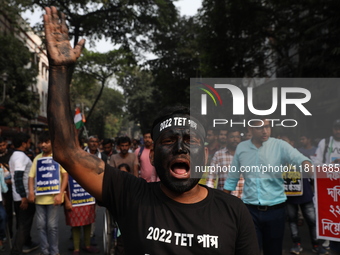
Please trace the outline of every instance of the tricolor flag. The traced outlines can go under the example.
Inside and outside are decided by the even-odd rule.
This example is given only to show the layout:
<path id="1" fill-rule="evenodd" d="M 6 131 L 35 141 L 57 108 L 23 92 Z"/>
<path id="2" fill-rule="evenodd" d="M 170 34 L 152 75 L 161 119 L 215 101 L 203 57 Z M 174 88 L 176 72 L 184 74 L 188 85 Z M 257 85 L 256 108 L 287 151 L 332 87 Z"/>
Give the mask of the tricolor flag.
<path id="1" fill-rule="evenodd" d="M 79 108 L 77 107 L 75 111 L 74 122 L 76 126 L 76 129 L 78 129 L 82 127 L 83 125 L 84 127 L 84 123 L 82 119 L 82 115 Z"/>

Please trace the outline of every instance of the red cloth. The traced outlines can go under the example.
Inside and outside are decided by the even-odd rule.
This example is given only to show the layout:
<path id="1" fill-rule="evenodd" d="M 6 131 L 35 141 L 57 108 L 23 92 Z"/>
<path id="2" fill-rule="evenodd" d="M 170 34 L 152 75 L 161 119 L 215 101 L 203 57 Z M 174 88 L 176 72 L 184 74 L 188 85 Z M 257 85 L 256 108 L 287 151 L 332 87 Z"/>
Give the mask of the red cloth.
<path id="1" fill-rule="evenodd" d="M 65 210 L 65 214 L 66 224 L 72 227 L 82 226 L 92 224 L 95 220 L 95 204 L 92 205 L 88 205 L 73 207 L 72 210 L 73 211 L 69 211 Z"/>

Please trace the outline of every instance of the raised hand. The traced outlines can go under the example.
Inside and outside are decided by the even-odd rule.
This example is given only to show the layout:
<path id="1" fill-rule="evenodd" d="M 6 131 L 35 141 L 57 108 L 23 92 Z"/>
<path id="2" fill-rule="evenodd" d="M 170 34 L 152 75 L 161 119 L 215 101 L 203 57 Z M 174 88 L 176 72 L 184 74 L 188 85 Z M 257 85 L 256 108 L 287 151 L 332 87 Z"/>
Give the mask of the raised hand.
<path id="1" fill-rule="evenodd" d="M 53 7 L 46 7 L 45 9 L 46 13 L 43 18 L 44 18 L 44 22 L 46 41 L 48 57 L 49 57 L 49 66 L 64 66 L 73 65 L 79 57 L 83 48 L 85 43 L 84 39 L 80 40 L 74 49 L 72 48 L 69 40 L 68 31 L 65 20 L 65 15 L 62 13 L 58 14 L 57 8 Z"/>

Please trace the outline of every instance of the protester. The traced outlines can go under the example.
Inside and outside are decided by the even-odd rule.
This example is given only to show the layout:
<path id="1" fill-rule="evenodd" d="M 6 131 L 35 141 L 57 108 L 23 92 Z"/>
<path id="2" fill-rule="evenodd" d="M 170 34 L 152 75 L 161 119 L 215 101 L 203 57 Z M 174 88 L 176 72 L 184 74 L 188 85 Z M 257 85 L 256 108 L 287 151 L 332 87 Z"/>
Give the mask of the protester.
<path id="1" fill-rule="evenodd" d="M 236 171 L 231 171 L 227 177 L 224 187 L 225 191 L 229 193 L 236 188 L 236 186 L 242 172 L 245 181 L 243 189 L 243 201 L 252 215 L 256 230 L 258 244 L 264 255 L 278 255 L 282 254 L 282 244 L 284 235 L 285 223 L 285 214 L 286 198 L 283 185 L 282 171 L 270 171 L 270 166 L 275 167 L 281 167 L 288 164 L 301 165 L 311 169 L 312 166 L 309 160 L 287 143 L 281 140 L 270 137 L 271 133 L 271 129 L 270 122 L 266 119 L 251 122 L 253 126 L 248 128 L 252 135 L 252 139 L 241 142 L 237 147 L 231 166 Z"/>
<path id="2" fill-rule="evenodd" d="M 85 245 L 84 250 L 89 253 L 98 253 L 101 251 L 92 245 L 91 247 L 91 226 L 95 221 L 96 212 L 95 209 L 95 204 L 77 206 L 73 208 L 71 201 L 69 197 L 69 193 L 67 192 L 65 199 L 64 211 L 65 215 L 66 224 L 71 226 L 72 237 L 73 243 L 73 255 L 79 255 L 80 253 L 81 229 L 83 229 L 84 245 Z"/>
<path id="3" fill-rule="evenodd" d="M 227 133 L 227 143 L 226 147 L 222 148 L 223 149 L 217 151 L 211 161 L 211 166 L 214 167 L 209 174 L 207 182 L 207 186 L 212 188 L 216 185 L 213 183 L 217 181 L 217 189 L 223 190 L 224 184 L 229 171 L 225 171 L 230 166 L 238 144 L 241 142 L 241 138 L 240 131 L 234 128 L 230 128 Z M 244 180 L 241 176 L 235 191 L 233 190 L 231 194 L 241 198 L 243 187 Z M 220 167 L 225 169 L 224 171 L 220 171 L 216 170 Z"/>
<path id="4" fill-rule="evenodd" d="M 2 193 L 4 193 L 8 192 L 8 188 L 5 182 L 4 175 L 4 169 L 1 163 L 0 164 L 0 252 L 5 250 L 5 247 L 3 246 L 3 242 L 5 238 L 6 218 L 6 211 L 3 205 L 2 198 Z"/>
<path id="5" fill-rule="evenodd" d="M 295 148 L 296 142 L 295 136 L 293 132 L 281 132 L 277 138 L 285 141 L 293 147 Z M 297 226 L 303 226 L 304 224 L 304 218 L 300 207 L 298 206 L 298 212 Z M 307 178 L 305 173 L 304 175 L 306 178 L 302 178 L 302 175 L 300 176 L 301 178 L 300 180 L 296 179 L 297 180 L 293 181 L 295 183 L 299 181 L 303 182 L 308 181 L 309 185 L 312 186 L 313 184 L 308 177 Z M 291 192 L 295 193 L 296 191 L 287 190 L 285 187 L 285 192 L 287 196 L 287 203 L 291 195 L 290 194 Z M 289 167 L 290 171 L 295 171 L 297 170 L 295 166 L 291 165 L 286 165 Z M 288 185 L 286 181 L 291 182 L 292 180 L 289 178 L 284 180 L 284 185 Z M 311 158 L 303 153 L 298 149 L 299 153 L 300 152 L 307 157 Z M 305 185 L 301 184 L 300 184 L 302 188 Z M 299 192 L 303 192 L 303 190 L 299 190 Z M 285 175 L 286 173 L 282 174 L 286 177 Z M 293 246 L 296 247 L 296 245 Z"/>
<path id="6" fill-rule="evenodd" d="M 304 133 L 306 134 L 301 135 L 299 140 L 301 145 L 298 149 L 302 154 L 310 158 L 315 155 L 316 149 L 316 148 L 312 143 L 312 138 L 308 133 Z"/>
<path id="7" fill-rule="evenodd" d="M 321 140 L 318 145 L 315 155 L 312 158 L 314 164 L 317 165 L 322 165 L 323 163 L 327 164 L 334 163 L 339 163 L 340 161 L 340 119 L 338 119 L 333 122 L 332 132 L 332 136 L 326 138 Z"/>
<path id="8" fill-rule="evenodd" d="M 59 193 L 53 194 L 39 194 L 35 195 L 35 191 L 39 186 L 37 182 L 35 182 L 37 176 L 42 176 L 47 173 L 45 169 L 40 170 L 38 163 L 37 161 L 45 158 L 48 159 L 52 157 L 52 148 L 50 136 L 48 131 L 44 131 L 39 137 L 39 141 L 41 144 L 42 153 L 36 156 L 31 167 L 29 175 L 28 184 L 29 193 L 28 200 L 31 203 L 35 203 L 36 207 L 36 218 L 37 230 L 39 234 L 41 255 L 59 255 L 59 233 L 58 229 L 59 217 L 59 209 L 60 205 L 64 200 L 64 192 L 66 189 L 68 178 L 67 172 L 56 162 L 51 160 L 51 163 L 59 173 L 57 174 L 59 183 Z M 48 172 L 52 175 L 52 171 Z"/>
<path id="9" fill-rule="evenodd" d="M 220 128 L 218 137 L 218 141 L 220 148 L 220 149 L 225 148 L 227 145 L 227 138 L 228 130 L 226 129 L 221 129 Z"/>
<path id="10" fill-rule="evenodd" d="M 211 160 L 216 152 L 217 151 L 221 148 L 220 147 L 218 140 L 218 134 L 217 130 L 213 128 L 209 128 L 207 131 L 206 139 L 205 140 L 207 144 L 206 146 L 208 149 L 208 160 L 207 165 L 209 165 L 211 164 Z"/>
<path id="11" fill-rule="evenodd" d="M 88 145 L 83 149 L 87 152 L 93 155 L 94 155 L 105 162 L 105 164 L 108 160 L 107 155 L 99 150 L 99 139 L 97 135 L 93 135 L 88 138 Z M 97 243 L 95 236 L 95 230 L 96 224 L 94 221 L 91 226 L 91 245 L 96 247 Z"/>
<path id="12" fill-rule="evenodd" d="M 153 141 L 151 137 L 151 132 L 150 130 L 143 132 L 143 137 L 144 145 L 138 148 L 134 152 L 138 160 L 140 172 L 139 176 L 144 179 L 148 182 L 154 182 L 159 181 L 159 179 L 155 170 L 154 166 L 151 164 L 150 159 L 150 152 L 153 146 Z"/>
<path id="13" fill-rule="evenodd" d="M 332 136 L 322 139 L 319 143 L 314 156 L 311 157 L 313 162 L 316 166 L 320 166 L 324 164 L 339 164 L 340 162 L 340 119 L 336 119 L 333 123 L 332 128 Z M 329 242 L 327 239 L 323 244 L 323 246 L 327 249 L 331 248 L 330 247 Z"/>
<path id="14" fill-rule="evenodd" d="M 30 146 L 31 141 L 29 135 L 22 133 L 17 133 L 13 139 L 13 143 L 16 150 L 13 153 L 9 161 L 9 164 L 12 181 L 12 189 L 14 204 L 14 208 L 16 215 L 17 227 L 13 242 L 13 246 L 11 251 L 11 255 L 18 255 L 23 251 L 27 253 L 36 249 L 40 246 L 32 241 L 30 233 L 35 213 L 35 205 L 32 203 L 28 203 L 28 176 L 32 163 L 32 162 L 25 152 Z"/>
<path id="15" fill-rule="evenodd" d="M 242 139 L 243 141 L 250 140 L 252 137 L 251 131 L 250 133 L 249 130 L 247 130 L 244 135 Z"/>
<path id="16" fill-rule="evenodd" d="M 140 146 L 140 141 L 137 139 L 132 139 L 132 143 L 130 145 L 129 153 L 132 153 L 136 151 Z"/>
<path id="17" fill-rule="evenodd" d="M 88 144 L 84 149 L 85 151 L 94 155 L 101 159 L 105 162 L 107 162 L 107 155 L 99 150 L 99 139 L 97 135 L 93 135 L 88 138 Z"/>
<path id="18" fill-rule="evenodd" d="M 114 143 L 112 139 L 107 138 L 102 141 L 103 148 L 103 152 L 101 153 L 104 153 L 107 157 L 107 163 L 111 162 L 110 161 L 110 159 L 113 154 L 117 154 L 117 152 L 114 147 Z"/>
<path id="19" fill-rule="evenodd" d="M 303 247 L 301 245 L 302 240 L 299 233 L 299 228 L 298 224 L 299 220 L 299 211 L 301 210 L 303 216 L 308 226 L 312 247 L 313 252 L 323 255 L 329 254 L 329 252 L 322 247 L 317 239 L 316 230 L 316 216 L 314 204 L 313 199 L 314 195 L 311 183 L 306 173 L 302 172 L 302 195 L 287 196 L 287 213 L 293 246 L 290 250 L 290 254 L 299 254 L 303 251 Z M 289 144 L 294 147 L 295 142 L 294 137 L 291 133 L 284 133 L 280 135 L 280 139 L 284 140 Z M 303 154 L 308 158 L 311 156 Z M 306 150 L 303 151 L 306 152 Z"/>
<path id="20" fill-rule="evenodd" d="M 123 136 L 118 138 L 117 145 L 119 149 L 120 153 L 111 156 L 110 161 L 110 165 L 114 167 L 118 167 L 119 164 L 125 163 L 129 165 L 132 170 L 133 176 L 134 174 L 137 178 L 139 176 L 138 173 L 138 161 L 137 157 L 133 152 L 129 153 L 129 149 L 131 145 L 131 140 L 128 136 Z"/>
<path id="21" fill-rule="evenodd" d="M 214 155 L 216 151 L 220 149 L 220 146 L 218 140 L 218 133 L 216 129 L 211 127 L 210 126 L 207 130 L 206 136 L 205 139 L 205 146 L 208 150 L 208 159 L 206 164 L 208 167 L 211 163 L 211 160 Z M 207 180 L 209 174 L 207 170 L 205 173 L 203 173 L 201 180 L 200 179 L 199 184 L 203 185 L 207 185 Z M 216 188 L 216 182 L 214 187 Z"/>
<path id="22" fill-rule="evenodd" d="M 72 122 L 68 91 L 68 83 L 71 79 L 71 69 L 80 55 L 85 40 L 80 41 L 73 50 L 68 40 L 68 32 L 63 14 L 58 14 L 56 7 L 46 8 L 44 17 L 50 72 L 48 110 L 48 117 L 54 154 L 54 158 L 88 191 L 106 206 L 117 221 L 123 235 L 126 254 L 158 254 L 162 253 L 175 254 L 234 254 L 253 255 L 258 254 L 258 248 L 255 239 L 255 232 L 250 215 L 243 203 L 237 198 L 217 190 L 208 188 L 198 185 L 199 178 L 190 178 L 190 161 L 205 165 L 207 153 L 204 146 L 205 130 L 201 123 L 190 115 L 186 109 L 179 108 L 165 111 L 154 121 L 152 134 L 154 142 L 154 151 L 150 157 L 162 182 L 148 183 L 144 180 L 127 173 L 111 167 L 99 159 L 86 153 L 79 148 L 75 129 Z M 171 121 L 172 126 L 164 125 Z"/>
<path id="23" fill-rule="evenodd" d="M 129 173 L 133 174 L 132 173 L 131 169 L 129 165 L 125 163 L 120 164 L 117 168 L 120 170 L 128 173 Z"/>
<path id="24" fill-rule="evenodd" d="M 2 137 L 0 137 L 0 163 L 2 166 L 4 174 L 5 181 L 7 185 L 8 189 L 8 192 L 4 193 L 2 193 L 2 196 L 7 217 L 7 224 L 9 231 L 10 238 L 14 237 L 13 236 L 13 200 L 12 187 L 11 176 L 9 166 L 9 160 L 13 152 L 13 150 L 9 148 L 8 147 L 8 143 L 6 139 Z"/>

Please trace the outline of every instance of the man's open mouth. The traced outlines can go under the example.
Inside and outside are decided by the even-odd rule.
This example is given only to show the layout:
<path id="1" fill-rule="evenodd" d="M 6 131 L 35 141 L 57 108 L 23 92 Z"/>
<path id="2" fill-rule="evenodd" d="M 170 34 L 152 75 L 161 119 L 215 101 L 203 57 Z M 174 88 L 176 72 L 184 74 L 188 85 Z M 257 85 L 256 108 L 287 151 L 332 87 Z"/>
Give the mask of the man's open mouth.
<path id="1" fill-rule="evenodd" d="M 174 160 L 171 164 L 170 169 L 171 167 L 171 174 L 176 178 L 187 178 L 191 175 L 189 175 L 190 171 L 190 166 L 188 161 L 187 160 L 179 159 L 178 160 Z"/>

